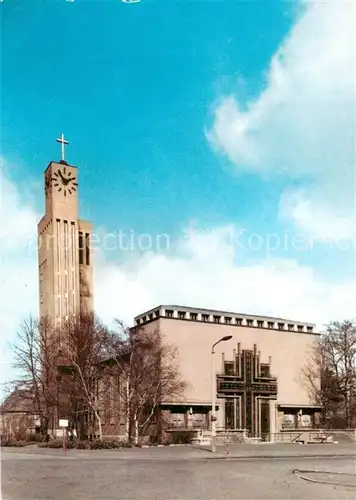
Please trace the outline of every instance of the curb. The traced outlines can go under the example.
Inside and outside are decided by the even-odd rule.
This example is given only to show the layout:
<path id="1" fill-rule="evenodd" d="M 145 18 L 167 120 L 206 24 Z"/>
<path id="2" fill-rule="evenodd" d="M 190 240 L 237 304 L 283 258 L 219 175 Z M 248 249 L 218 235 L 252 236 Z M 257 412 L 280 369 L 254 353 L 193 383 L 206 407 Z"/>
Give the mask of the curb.
<path id="1" fill-rule="evenodd" d="M 356 454 L 355 453 L 351 454 L 343 454 L 311 455 L 295 455 L 288 454 L 290 455 L 240 455 L 212 456 L 208 456 L 205 458 L 212 460 L 254 460 L 258 459 L 265 460 L 272 459 L 270 460 L 277 459 L 318 459 L 333 458 L 331 459 L 340 458 L 347 458 L 356 459 Z"/>

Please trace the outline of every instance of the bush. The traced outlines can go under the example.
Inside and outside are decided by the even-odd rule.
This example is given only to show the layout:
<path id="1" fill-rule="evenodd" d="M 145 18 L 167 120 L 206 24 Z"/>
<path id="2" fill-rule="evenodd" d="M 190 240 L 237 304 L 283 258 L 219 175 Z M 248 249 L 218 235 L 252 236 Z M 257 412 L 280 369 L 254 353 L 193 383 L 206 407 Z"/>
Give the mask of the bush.
<path id="1" fill-rule="evenodd" d="M 87 441 L 79 441 L 75 443 L 74 444 L 75 448 L 78 449 L 90 449 L 90 443 Z"/>
<path id="2" fill-rule="evenodd" d="M 83 449 L 92 450 L 111 449 L 130 448 L 133 446 L 125 441 L 121 441 L 117 439 L 104 439 L 101 441 L 97 440 L 91 441 L 74 441 L 66 443 L 66 449 Z M 41 448 L 46 448 L 59 449 L 63 447 L 63 440 L 52 440 L 52 441 L 40 443 L 37 445 Z"/>
<path id="3" fill-rule="evenodd" d="M 9 439 L 4 439 L 6 440 L 1 441 L 1 446 L 4 447 L 23 447 L 29 444 L 27 441 L 19 440 L 18 441 Z"/>
<path id="4" fill-rule="evenodd" d="M 195 432 L 193 431 L 175 431 L 173 432 L 172 433 L 172 444 L 191 444 L 195 436 Z"/>
<path id="5" fill-rule="evenodd" d="M 119 449 L 125 447 L 126 447 L 126 443 L 117 439 L 104 439 L 101 441 L 97 440 L 88 442 L 85 444 L 85 448 L 88 449 L 94 450 L 99 449 Z M 78 448 L 78 443 L 76 447 Z"/>
<path id="6" fill-rule="evenodd" d="M 42 448 L 58 449 L 63 448 L 63 440 L 52 440 L 48 442 L 43 442 L 38 444 L 39 447 Z M 66 442 L 66 449 L 71 449 L 74 447 L 72 442 Z"/>

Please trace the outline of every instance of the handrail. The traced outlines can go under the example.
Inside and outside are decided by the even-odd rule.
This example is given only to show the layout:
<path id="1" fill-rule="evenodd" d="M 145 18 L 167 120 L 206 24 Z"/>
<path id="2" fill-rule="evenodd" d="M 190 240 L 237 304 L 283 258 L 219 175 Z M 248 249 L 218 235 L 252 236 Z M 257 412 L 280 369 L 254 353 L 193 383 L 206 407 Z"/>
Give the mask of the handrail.
<path id="1" fill-rule="evenodd" d="M 302 433 L 298 434 L 294 439 L 293 438 L 291 442 L 293 443 L 294 442 L 298 440 L 302 435 Z"/>

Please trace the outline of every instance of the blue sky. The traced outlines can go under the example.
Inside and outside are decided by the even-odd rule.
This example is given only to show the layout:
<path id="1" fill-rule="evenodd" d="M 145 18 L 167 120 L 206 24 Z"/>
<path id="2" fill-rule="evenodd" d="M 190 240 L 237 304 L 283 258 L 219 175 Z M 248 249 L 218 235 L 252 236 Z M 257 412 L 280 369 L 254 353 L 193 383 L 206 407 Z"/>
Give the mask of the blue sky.
<path id="1" fill-rule="evenodd" d="M 149 233 L 166 232 L 177 237 L 187 221 L 193 218 L 202 226 L 236 223 L 242 220 L 250 233 L 268 234 L 273 226 L 279 232 L 292 230 L 290 226 L 276 221 L 280 193 L 294 182 L 289 176 L 271 175 L 264 179 L 252 172 L 236 173 L 228 159 L 212 150 L 203 130 L 211 125 L 213 105 L 226 93 L 238 93 L 245 107 L 266 85 L 266 71 L 269 61 L 300 14 L 296 4 L 283 2 L 175 2 L 147 1 L 134 5 L 126 5 L 119 2 L 68 2 L 62 1 L 42 3 L 3 2 L 3 155 L 18 166 L 10 175 L 17 182 L 40 179 L 46 162 L 59 156 L 59 150 L 54 140 L 62 129 L 71 143 L 68 152 L 68 161 L 80 167 L 82 217 L 93 219 L 96 226 Z M 346 259 L 338 270 L 345 278 L 350 272 L 350 265 Z M 43 199 L 38 195 L 35 206 L 41 211 Z M 306 262 L 315 257 L 315 250 L 313 256 L 304 254 L 300 257 Z M 322 251 L 323 257 L 329 262 L 329 252 Z M 286 252 L 273 252 L 278 256 Z"/>
<path id="2" fill-rule="evenodd" d="M 59 150 L 54 140 L 62 129 L 71 142 L 67 159 L 80 167 L 82 214 L 97 223 L 143 231 L 179 231 L 181 224 L 193 217 L 208 223 L 222 223 L 243 217 L 253 226 L 257 224 L 269 225 L 283 180 L 278 180 L 276 188 L 263 194 L 260 179 L 254 175 L 232 178 L 230 164 L 212 152 L 203 130 L 211 122 L 211 107 L 222 91 L 234 91 L 238 80 L 247 80 L 243 90 L 247 99 L 263 86 L 263 74 L 269 58 L 292 22 L 284 3 L 188 2 L 146 2 L 131 6 L 116 2 L 78 2 L 70 5 L 63 1 L 36 7 L 32 4 L 18 8 L 5 4 L 3 67 L 3 154 L 10 158 L 16 155 L 23 165 L 22 175 L 40 178 L 47 160 L 58 158 Z M 251 212 L 251 196 L 257 209 Z M 269 31 L 263 30 L 268 15 Z M 21 33 L 21 37 L 14 37 L 12 33 Z"/>
<path id="3" fill-rule="evenodd" d="M 163 253 L 153 246 L 149 253 L 135 247 L 132 251 L 98 252 L 95 295 L 98 313 L 106 320 L 118 315 L 129 321 L 132 316 L 159 303 L 176 302 L 197 306 L 243 310 L 251 313 L 289 315 L 320 323 L 353 314 L 351 295 L 355 288 L 354 230 L 355 226 L 354 139 L 354 56 L 350 49 L 353 36 L 351 2 L 207 1 L 164 1 L 144 0 L 137 4 L 84 1 L 17 2 L 6 0 L 1 4 L 2 26 L 2 123 L 3 213 L 10 222 L 2 226 L 2 238 L 12 251 L 6 254 L 2 312 L 9 337 L 27 312 L 37 313 L 36 253 L 29 250 L 28 241 L 36 236 L 36 224 L 44 210 L 43 173 L 49 161 L 61 158 L 56 138 L 63 132 L 70 143 L 66 153 L 69 162 L 79 167 L 81 217 L 91 219 L 97 231 L 156 235 L 168 233 L 171 244 Z M 241 245 L 231 240 L 231 228 L 243 234 Z M 267 241 L 279 239 L 278 247 L 266 252 Z M 195 226 L 194 238 L 186 241 L 186 227 Z M 21 292 L 18 307 L 10 301 Z M 307 248 L 304 241 L 313 241 L 313 249 Z"/>

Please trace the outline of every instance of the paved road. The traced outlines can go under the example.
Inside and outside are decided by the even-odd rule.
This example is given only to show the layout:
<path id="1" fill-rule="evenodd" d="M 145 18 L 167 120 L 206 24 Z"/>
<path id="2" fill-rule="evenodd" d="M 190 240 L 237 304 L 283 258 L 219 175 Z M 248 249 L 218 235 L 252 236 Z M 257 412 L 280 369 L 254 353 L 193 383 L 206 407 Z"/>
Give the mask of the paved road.
<path id="1" fill-rule="evenodd" d="M 187 448 L 144 450 L 102 451 L 71 450 L 66 455 L 60 450 L 23 449 L 19 450 L 10 449 L 2 451 L 2 490 L 4 500 L 111 500 L 116 499 L 131 500 L 164 500 L 277 499 L 356 499 L 356 460 L 351 456 L 333 456 L 329 447 L 326 456 L 322 457 L 317 449 L 308 447 L 309 458 L 292 457 L 285 447 L 280 451 L 278 456 L 268 458 L 248 456 L 248 448 L 239 448 L 245 450 L 246 457 L 222 459 L 209 456 L 206 452 Z M 321 479 L 344 484 L 340 486 L 313 483 L 299 478 L 292 471 L 297 468 L 341 472 L 355 475 L 324 475 Z M 314 480 L 320 476 L 310 473 L 306 476 Z M 354 488 L 345 484 L 354 484 Z M 276 453 L 277 448 L 270 448 Z M 255 446 L 254 451 L 261 450 Z"/>

